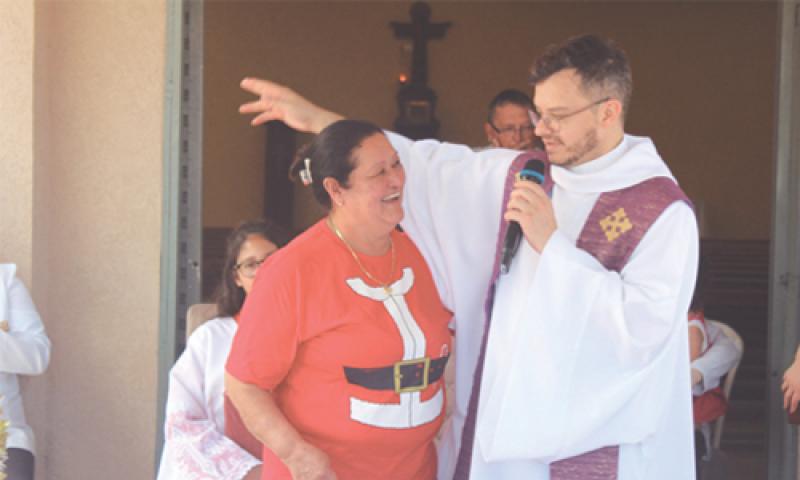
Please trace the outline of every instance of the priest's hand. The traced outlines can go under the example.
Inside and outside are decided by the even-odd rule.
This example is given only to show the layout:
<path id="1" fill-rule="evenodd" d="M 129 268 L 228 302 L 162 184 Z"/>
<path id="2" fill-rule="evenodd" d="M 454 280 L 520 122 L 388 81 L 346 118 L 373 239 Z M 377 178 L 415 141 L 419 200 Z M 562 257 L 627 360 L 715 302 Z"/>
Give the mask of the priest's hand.
<path id="1" fill-rule="evenodd" d="M 504 217 L 507 221 L 514 221 L 518 222 L 527 241 L 536 251 L 540 253 L 556 229 L 557 225 L 551 201 L 540 185 L 530 181 L 522 180 L 517 180 L 511 193 Z"/>
<path id="2" fill-rule="evenodd" d="M 798 353 L 795 360 L 792 365 L 788 368 L 784 374 L 782 388 L 784 395 L 784 408 L 790 413 L 794 413 L 797 409 L 800 402 L 800 349 L 798 349 Z"/>
<path id="3" fill-rule="evenodd" d="M 242 80 L 240 85 L 242 89 L 258 96 L 258 100 L 253 101 L 240 105 L 239 114 L 257 114 L 251 121 L 251 125 L 256 126 L 272 120 L 278 120 L 282 121 L 294 129 L 307 132 L 318 133 L 330 124 L 344 117 L 324 109 L 306 99 L 287 87 L 262 79 L 247 77 Z"/>

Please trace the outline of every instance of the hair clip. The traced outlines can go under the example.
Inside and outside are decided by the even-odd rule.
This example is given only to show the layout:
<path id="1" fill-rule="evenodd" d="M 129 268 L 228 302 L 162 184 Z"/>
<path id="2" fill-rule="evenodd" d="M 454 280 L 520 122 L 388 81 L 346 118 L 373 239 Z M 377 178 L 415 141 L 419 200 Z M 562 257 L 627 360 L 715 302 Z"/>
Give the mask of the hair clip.
<path id="1" fill-rule="evenodd" d="M 311 161 L 307 156 L 304 160 L 304 165 L 305 165 L 303 169 L 299 171 L 299 176 L 304 186 L 310 185 L 313 181 L 311 173 L 310 165 Z"/>

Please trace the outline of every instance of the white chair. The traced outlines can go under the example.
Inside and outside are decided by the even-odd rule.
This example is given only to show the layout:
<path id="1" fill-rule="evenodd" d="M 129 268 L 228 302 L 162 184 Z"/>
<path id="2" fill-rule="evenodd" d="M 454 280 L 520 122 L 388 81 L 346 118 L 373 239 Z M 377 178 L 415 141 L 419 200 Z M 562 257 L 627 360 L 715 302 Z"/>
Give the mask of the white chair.
<path id="1" fill-rule="evenodd" d="M 217 304 L 212 303 L 200 303 L 191 305 L 187 310 L 186 327 L 186 338 L 188 339 L 192 332 L 201 325 L 207 321 L 212 319 L 218 316 Z"/>
<path id="2" fill-rule="evenodd" d="M 722 384 L 722 389 L 726 400 L 730 401 L 730 394 L 734 381 L 744 350 L 743 342 L 738 333 L 726 324 L 715 320 L 706 319 L 707 322 L 711 322 L 718 326 L 725 335 L 734 342 L 737 348 L 742 354 L 734 365 L 727 373 Z M 719 450 L 724 426 L 725 414 L 713 422 L 712 443 L 713 448 Z"/>

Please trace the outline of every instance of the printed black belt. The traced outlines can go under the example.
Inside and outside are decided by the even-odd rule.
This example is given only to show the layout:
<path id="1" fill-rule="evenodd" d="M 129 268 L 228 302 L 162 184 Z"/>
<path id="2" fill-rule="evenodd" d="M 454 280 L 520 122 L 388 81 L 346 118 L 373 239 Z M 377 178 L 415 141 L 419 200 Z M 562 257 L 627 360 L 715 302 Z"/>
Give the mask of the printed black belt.
<path id="1" fill-rule="evenodd" d="M 344 367 L 345 375 L 349 383 L 357 385 L 373 390 L 393 390 L 397 393 L 417 392 L 426 388 L 430 384 L 439 380 L 443 374 L 450 355 L 448 355 L 432 360 L 428 357 L 410 360 L 400 361 L 391 366 L 374 368 L 366 368 Z"/>

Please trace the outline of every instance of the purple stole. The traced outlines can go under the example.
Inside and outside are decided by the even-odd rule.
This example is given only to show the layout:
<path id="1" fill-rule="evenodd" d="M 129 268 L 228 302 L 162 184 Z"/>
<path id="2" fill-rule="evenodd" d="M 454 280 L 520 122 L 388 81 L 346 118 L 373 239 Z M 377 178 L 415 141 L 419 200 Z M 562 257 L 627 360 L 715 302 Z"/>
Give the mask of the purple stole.
<path id="1" fill-rule="evenodd" d="M 606 269 L 620 272 L 646 232 L 666 208 L 678 200 L 692 204 L 674 181 L 666 177 L 655 177 L 627 188 L 600 194 L 578 238 L 577 246 L 594 256 Z M 467 413 L 462 433 L 461 444 L 453 480 L 468 480 L 470 476 L 478 404 L 495 291 L 498 277 L 503 244 L 508 225 L 501 215 L 493 273 L 484 308 L 486 321 Z M 608 446 L 550 464 L 550 480 L 617 480 L 618 446 Z M 531 158 L 545 161 L 545 180 L 542 187 L 549 195 L 552 191 L 553 183 L 545 153 L 538 150 L 520 154 L 511 164 L 506 180 L 501 208 L 504 213 L 517 174 Z"/>

